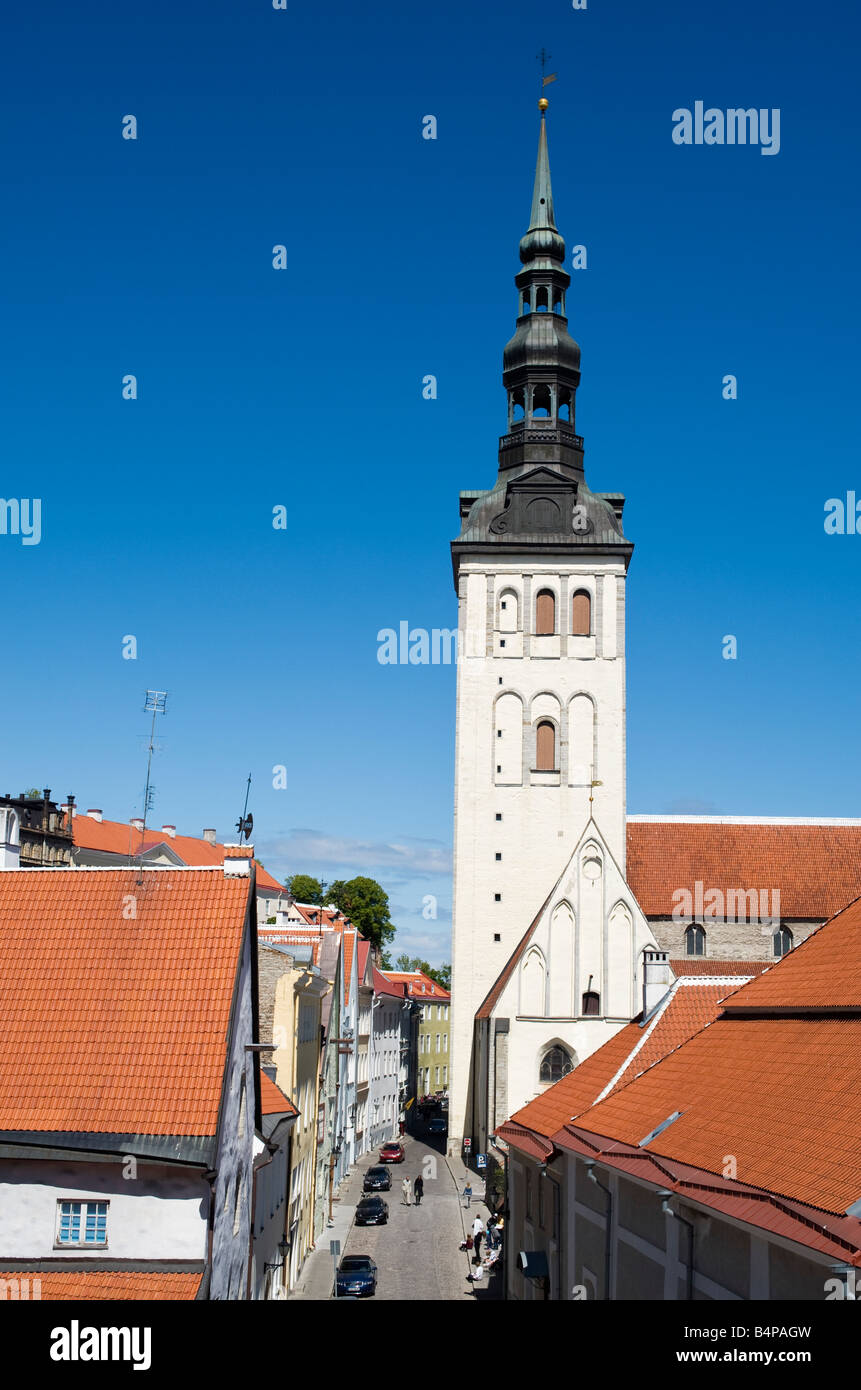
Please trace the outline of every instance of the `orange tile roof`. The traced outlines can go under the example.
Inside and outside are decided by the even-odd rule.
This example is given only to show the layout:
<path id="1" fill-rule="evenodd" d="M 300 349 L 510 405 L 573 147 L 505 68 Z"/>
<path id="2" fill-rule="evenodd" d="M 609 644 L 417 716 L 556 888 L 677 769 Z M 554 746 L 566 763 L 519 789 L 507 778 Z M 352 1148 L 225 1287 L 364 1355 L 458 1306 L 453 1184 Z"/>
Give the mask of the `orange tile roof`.
<path id="1" fill-rule="evenodd" d="M 145 869 L 139 886 L 139 869 L 31 869 L 0 871 L 0 1130 L 75 1131 L 206 1136 L 215 1132 L 225 1059 L 229 1016 L 251 881 L 208 869 Z"/>
<path id="2" fill-rule="evenodd" d="M 677 959 L 671 959 L 669 964 L 676 977 L 688 975 L 727 976 L 742 976 L 751 977 L 760 974 L 767 969 L 772 962 L 764 960 L 732 960 L 704 957 L 684 957 Z"/>
<path id="3" fill-rule="evenodd" d="M 589 1109 L 603 1093 L 612 1094 L 674 1050 L 718 1016 L 724 1000 L 734 996 L 737 986 L 725 983 L 719 984 L 702 977 L 683 977 L 674 984 L 654 1014 L 642 1025 L 642 1015 L 624 1027 L 572 1071 L 513 1115 L 512 1122 L 548 1138 L 563 1125 Z"/>
<path id="4" fill-rule="evenodd" d="M 358 933 L 354 930 L 344 929 L 343 934 L 343 992 L 345 1005 L 349 1002 L 353 957 Z"/>
<path id="5" fill-rule="evenodd" d="M 0 1270 L 0 1281 L 29 1280 L 29 1288 L 32 1293 L 35 1279 L 40 1281 L 40 1296 L 42 1301 L 147 1300 L 195 1300 L 200 1286 L 203 1271 L 196 1272 L 121 1270 L 107 1268 L 82 1270 L 54 1269 L 31 1269 L 6 1272 Z"/>
<path id="6" fill-rule="evenodd" d="M 142 846 L 141 834 L 128 823 L 107 820 L 97 821 L 91 817 L 79 813 L 73 817 L 74 844 L 79 847 L 117 855 L 126 858 L 131 854 L 138 855 Z M 225 856 L 225 845 L 211 843 L 205 839 L 181 835 L 171 836 L 151 827 L 146 832 L 142 847 L 149 849 L 161 844 L 167 845 L 185 865 L 196 867 L 222 864 Z M 278 891 L 286 895 L 286 888 L 258 863 L 257 868 L 257 887 Z"/>
<path id="7" fill-rule="evenodd" d="M 857 899 L 798 945 L 770 970 L 744 987 L 732 1000 L 733 1007 L 790 1011 L 799 1007 L 839 1009 L 855 1006 L 861 1008 L 861 899 Z"/>
<path id="8" fill-rule="evenodd" d="M 295 1116 L 299 1113 L 296 1107 L 293 1103 L 270 1077 L 261 1069 L 260 1075 L 261 1087 L 261 1113 L 264 1115 L 280 1113 L 285 1113 Z"/>
<path id="9" fill-rule="evenodd" d="M 374 966 L 373 973 L 374 989 L 376 993 L 396 997 L 403 1000 L 405 996 L 404 986 L 392 980 L 387 973 L 382 972 Z"/>
<path id="10" fill-rule="evenodd" d="M 861 825 L 690 822 L 629 820 L 627 824 L 627 880 L 646 916 L 670 917 L 675 907 L 672 894 L 683 888 L 692 893 L 697 880 L 708 890 L 779 890 L 781 917 L 823 921 L 861 894 Z"/>
<path id="11" fill-rule="evenodd" d="M 440 1002 L 444 1003 L 450 1001 L 452 995 L 443 986 L 421 971 L 400 972 L 388 970 L 384 972 L 391 981 L 407 985 L 407 992 L 411 998 L 426 999 L 432 997 L 434 1002 Z"/>

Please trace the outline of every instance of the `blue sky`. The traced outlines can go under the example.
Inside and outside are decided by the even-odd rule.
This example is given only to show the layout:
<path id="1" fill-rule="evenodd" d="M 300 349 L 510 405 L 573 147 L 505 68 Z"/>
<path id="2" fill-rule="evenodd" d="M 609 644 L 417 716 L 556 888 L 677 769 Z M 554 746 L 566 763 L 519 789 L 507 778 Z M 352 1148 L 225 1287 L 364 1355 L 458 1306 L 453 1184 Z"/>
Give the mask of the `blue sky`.
<path id="1" fill-rule="evenodd" d="M 383 627 L 453 627 L 456 617 L 448 544 L 457 531 L 457 491 L 492 485 L 505 414 L 500 354 L 515 325 L 517 242 L 527 225 L 537 136 L 538 48 L 551 51 L 549 137 L 557 220 L 568 243 L 588 246 L 588 271 L 573 272 L 569 324 L 584 353 L 577 414 L 591 487 L 626 493 L 626 532 L 636 545 L 628 591 L 628 809 L 795 815 L 857 815 L 858 536 L 824 534 L 824 501 L 861 487 L 855 403 L 859 366 L 857 15 L 841 3 L 609 4 L 403 5 L 225 3 L 49 4 L 5 18 L 2 381 L 3 497 L 42 498 L 41 544 L 0 534 L 3 611 L 3 792 L 40 784 L 122 820 L 140 808 L 145 771 L 145 688 L 170 691 L 155 768 L 154 823 L 230 836 L 251 771 L 256 847 L 272 871 L 377 876 L 391 894 L 400 950 L 449 959 L 454 668 L 380 666 L 375 635 Z M 781 109 L 781 150 L 674 145 L 671 112 L 695 104 Z M 721 399 L 724 374 L 738 376 L 738 401 Z M 722 660 L 721 637 L 738 637 L 738 660 Z M 138 376 L 138 400 L 120 398 L 125 374 Z M 438 140 L 421 139 L 423 115 L 437 116 Z M 438 377 L 438 400 L 421 398 L 424 374 Z M 126 114 L 138 117 L 138 140 L 120 138 Z M 137 636 L 138 660 L 122 660 L 124 635 Z M 273 245 L 287 246 L 287 269 L 272 269 Z M 287 506 L 287 530 L 271 528 L 276 505 Z M 421 917 L 426 894 L 438 898 L 437 919 Z M 286 790 L 271 786 L 277 764 L 287 767 Z"/>

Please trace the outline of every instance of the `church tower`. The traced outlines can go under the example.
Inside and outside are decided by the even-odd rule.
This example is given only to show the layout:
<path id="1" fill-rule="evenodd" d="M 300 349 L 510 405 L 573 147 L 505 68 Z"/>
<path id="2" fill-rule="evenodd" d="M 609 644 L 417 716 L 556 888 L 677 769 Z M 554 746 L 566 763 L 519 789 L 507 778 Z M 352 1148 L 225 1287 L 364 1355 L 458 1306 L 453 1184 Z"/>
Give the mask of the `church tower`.
<path id="1" fill-rule="evenodd" d="M 491 490 L 460 493 L 461 534 L 451 545 L 459 614 L 455 790 L 452 1018 L 451 1144 L 478 1133 L 473 1101 L 480 1088 L 474 1019 L 556 884 L 591 818 L 623 877 L 625 870 L 625 577 L 633 547 L 622 534 L 622 495 L 591 492 L 584 477 L 584 441 L 576 431 L 575 406 L 580 377 L 580 348 L 568 332 L 565 244 L 555 224 L 546 133 L 546 100 L 542 99 L 537 163 L 529 227 L 520 242 L 516 331 L 504 350 L 503 381 L 507 396 L 507 430 L 499 442 L 498 478 Z M 598 963 L 590 962 L 589 978 L 576 978 L 581 954 L 572 950 L 561 995 L 549 960 L 548 999 L 566 997 L 565 1015 L 600 1013 L 607 986 Z"/>

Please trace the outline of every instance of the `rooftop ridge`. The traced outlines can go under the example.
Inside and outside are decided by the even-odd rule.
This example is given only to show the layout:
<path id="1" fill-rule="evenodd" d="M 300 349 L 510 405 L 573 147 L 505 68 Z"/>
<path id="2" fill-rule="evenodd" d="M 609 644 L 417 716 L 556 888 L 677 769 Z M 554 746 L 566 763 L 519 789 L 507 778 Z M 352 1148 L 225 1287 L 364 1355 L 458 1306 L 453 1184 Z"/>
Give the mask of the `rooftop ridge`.
<path id="1" fill-rule="evenodd" d="M 821 817 L 750 816 L 679 814 L 629 813 L 626 818 L 628 823 L 709 824 L 765 825 L 857 826 L 861 827 L 861 818 Z"/>

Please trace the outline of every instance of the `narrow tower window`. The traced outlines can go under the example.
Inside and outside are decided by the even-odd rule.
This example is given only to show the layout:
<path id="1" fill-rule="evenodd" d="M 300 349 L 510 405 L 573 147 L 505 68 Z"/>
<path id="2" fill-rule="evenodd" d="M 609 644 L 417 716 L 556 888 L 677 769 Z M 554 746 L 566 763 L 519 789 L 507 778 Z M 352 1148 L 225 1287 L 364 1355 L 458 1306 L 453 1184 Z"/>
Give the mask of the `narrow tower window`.
<path id="1" fill-rule="evenodd" d="M 555 616 L 555 596 L 551 590 L 539 590 L 536 601 L 536 622 L 535 631 L 536 635 L 553 635 L 556 629 Z"/>
<path id="2" fill-rule="evenodd" d="M 536 292 L 536 310 L 539 312 L 548 312 L 548 289 L 544 286 L 538 286 Z"/>
<path id="3" fill-rule="evenodd" d="M 543 771 L 556 771 L 556 731 L 554 726 L 550 721 L 544 720 L 538 724 L 536 732 L 536 770 Z"/>
<path id="4" fill-rule="evenodd" d="M 588 636 L 591 630 L 591 599 L 589 593 L 584 590 L 579 590 L 573 595 L 572 608 L 572 634 Z"/>
<path id="5" fill-rule="evenodd" d="M 582 1014 L 585 1016 L 597 1016 L 600 1012 L 600 1003 L 599 994 L 594 991 L 586 991 L 582 997 Z"/>
<path id="6" fill-rule="evenodd" d="M 704 956 L 705 952 L 705 932 L 703 926 L 693 923 L 685 930 L 685 944 L 686 954 L 690 956 Z"/>
<path id="7" fill-rule="evenodd" d="M 532 418 L 549 418 L 551 414 L 551 394 L 549 385 L 541 384 L 533 387 L 532 402 Z"/>

